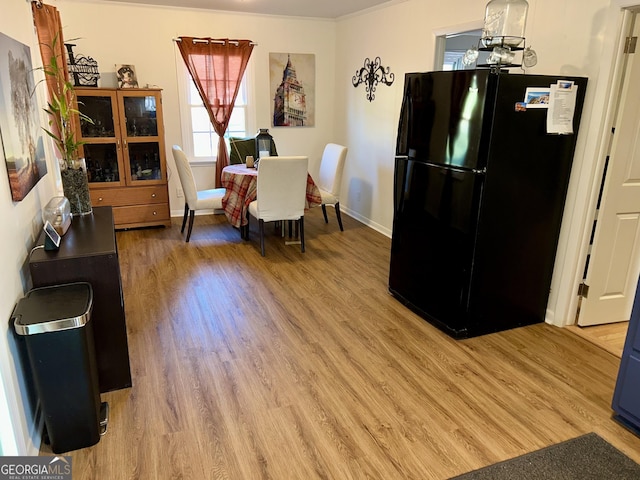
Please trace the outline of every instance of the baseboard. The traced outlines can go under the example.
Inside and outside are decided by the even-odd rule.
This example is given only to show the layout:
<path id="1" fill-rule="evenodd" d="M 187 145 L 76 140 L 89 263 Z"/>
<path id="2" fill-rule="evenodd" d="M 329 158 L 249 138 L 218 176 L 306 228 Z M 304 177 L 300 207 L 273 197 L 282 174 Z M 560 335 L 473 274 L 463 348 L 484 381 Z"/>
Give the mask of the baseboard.
<path id="1" fill-rule="evenodd" d="M 372 221 L 368 218 L 364 217 L 356 212 L 353 211 L 346 207 L 341 203 L 340 208 L 341 213 L 344 213 L 364 224 L 391 239 L 392 233 L 391 229 L 385 227 L 377 223 Z"/>
<path id="2" fill-rule="evenodd" d="M 40 401 L 38 400 L 34 413 L 34 420 L 29 433 L 30 444 L 25 445 L 26 449 L 25 456 L 38 456 L 42 444 L 44 425 L 44 417 L 43 415 Z"/>

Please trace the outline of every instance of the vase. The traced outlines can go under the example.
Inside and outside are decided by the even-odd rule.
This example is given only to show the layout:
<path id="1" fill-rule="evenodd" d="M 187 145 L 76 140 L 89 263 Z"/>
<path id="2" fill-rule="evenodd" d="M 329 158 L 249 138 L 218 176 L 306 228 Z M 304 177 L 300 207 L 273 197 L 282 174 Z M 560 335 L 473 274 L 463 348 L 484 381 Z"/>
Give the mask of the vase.
<path id="1" fill-rule="evenodd" d="M 514 48 L 519 46 L 524 40 L 524 35 L 529 4 L 526 0 L 491 0 L 486 6 L 484 24 L 482 32 L 482 41 L 485 47 L 499 47 Z"/>
<path id="2" fill-rule="evenodd" d="M 92 213 L 92 208 L 89 190 L 85 159 L 81 158 L 79 159 L 61 163 L 61 176 L 64 195 L 69 201 L 72 215 L 86 215 Z"/>

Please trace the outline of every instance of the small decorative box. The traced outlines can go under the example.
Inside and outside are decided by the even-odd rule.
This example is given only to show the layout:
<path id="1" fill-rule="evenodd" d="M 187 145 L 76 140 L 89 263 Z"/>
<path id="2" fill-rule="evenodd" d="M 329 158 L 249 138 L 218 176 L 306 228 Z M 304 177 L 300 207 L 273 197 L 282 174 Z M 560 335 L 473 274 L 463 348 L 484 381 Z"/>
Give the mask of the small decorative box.
<path id="1" fill-rule="evenodd" d="M 68 229 L 71 223 L 71 214 L 69 201 L 66 197 L 60 196 L 53 197 L 43 209 L 42 216 L 43 222 L 49 221 L 49 222 L 54 228 L 60 236 L 64 235 Z"/>

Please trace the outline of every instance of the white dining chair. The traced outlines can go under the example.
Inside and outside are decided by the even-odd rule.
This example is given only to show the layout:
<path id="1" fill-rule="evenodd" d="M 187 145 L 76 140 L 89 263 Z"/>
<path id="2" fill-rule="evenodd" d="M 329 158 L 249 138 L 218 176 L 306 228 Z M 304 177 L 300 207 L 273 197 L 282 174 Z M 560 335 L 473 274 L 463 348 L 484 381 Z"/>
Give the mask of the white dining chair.
<path id="1" fill-rule="evenodd" d="M 348 149 L 347 147 L 333 143 L 329 143 L 325 147 L 321 161 L 319 174 L 317 184 L 321 194 L 322 202 L 321 206 L 326 224 L 328 220 L 326 209 L 326 205 L 332 205 L 335 210 L 340 230 L 343 231 L 343 227 L 339 205 L 339 201 L 344 165 Z"/>
<path id="2" fill-rule="evenodd" d="M 299 229 L 301 252 L 305 252 L 304 231 L 304 216 L 308 167 L 308 157 L 302 156 L 280 156 L 278 157 L 264 157 L 259 161 L 257 184 L 257 198 L 249 204 L 247 220 L 252 216 L 259 221 L 261 253 L 265 257 L 264 223 L 276 221 L 296 221 Z M 249 233 L 249 227 L 247 224 L 246 235 L 247 240 Z"/>
<path id="3" fill-rule="evenodd" d="M 185 200 L 184 214 L 182 224 L 181 233 L 184 233 L 187 218 L 189 215 L 189 226 L 185 242 L 189 242 L 191 234 L 196 210 L 209 210 L 222 209 L 222 202 L 225 192 L 225 188 L 218 188 L 202 190 L 198 191 L 193 173 L 189 161 L 179 145 L 173 145 L 172 150 L 183 192 Z"/>

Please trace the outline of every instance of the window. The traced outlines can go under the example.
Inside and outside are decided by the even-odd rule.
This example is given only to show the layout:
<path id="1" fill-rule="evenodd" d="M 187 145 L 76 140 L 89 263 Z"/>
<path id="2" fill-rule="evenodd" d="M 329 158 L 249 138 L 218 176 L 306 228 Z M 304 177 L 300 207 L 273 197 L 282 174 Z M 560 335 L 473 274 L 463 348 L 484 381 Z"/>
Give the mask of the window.
<path id="1" fill-rule="evenodd" d="M 181 70 L 183 74 L 180 87 L 182 92 L 181 98 L 186 99 L 181 102 L 182 117 L 183 149 L 192 162 L 200 162 L 215 161 L 217 155 L 218 137 L 214 130 L 200 96 L 191 77 L 184 65 Z M 229 148 L 228 137 L 246 137 L 250 131 L 249 118 L 249 109 L 247 80 L 249 69 L 247 69 L 241 83 L 232 114 L 225 137 L 227 141 L 227 148 Z"/>

